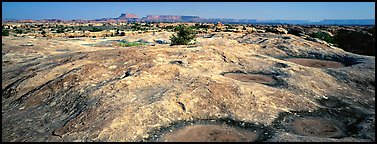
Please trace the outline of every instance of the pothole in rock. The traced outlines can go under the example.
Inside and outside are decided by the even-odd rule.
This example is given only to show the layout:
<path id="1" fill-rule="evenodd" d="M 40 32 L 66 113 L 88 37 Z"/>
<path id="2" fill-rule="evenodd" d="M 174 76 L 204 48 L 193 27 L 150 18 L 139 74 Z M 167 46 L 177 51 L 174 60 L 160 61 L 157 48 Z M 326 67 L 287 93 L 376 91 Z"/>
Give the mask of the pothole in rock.
<path id="1" fill-rule="evenodd" d="M 329 98 L 319 100 L 320 104 L 327 107 L 312 111 L 295 111 L 280 113 L 277 119 L 272 123 L 273 127 L 277 130 L 281 130 L 303 136 L 319 137 L 324 138 L 337 138 L 352 137 L 358 139 L 375 139 L 371 134 L 372 132 L 374 136 L 374 125 L 373 120 L 374 119 L 370 120 L 370 117 L 374 117 L 374 113 L 372 114 L 368 113 L 368 115 L 358 108 L 352 107 L 352 105 L 337 99 L 329 97 Z"/>
<path id="2" fill-rule="evenodd" d="M 339 68 L 346 67 L 357 64 L 362 63 L 362 58 L 356 56 L 350 55 L 346 55 L 342 56 L 333 54 L 332 55 L 328 55 L 314 52 L 309 52 L 308 54 L 297 56 L 280 57 L 279 59 L 280 59 L 288 61 L 305 66 L 319 68 Z"/>
<path id="3" fill-rule="evenodd" d="M 312 117 L 304 117 L 302 118 L 298 118 L 294 119 L 291 125 L 296 134 L 308 136 L 323 137 L 339 137 L 343 135 L 344 135 L 344 133 L 342 129 L 345 127 L 341 127 L 335 124 L 334 122 L 320 118 Z"/>
<path id="4" fill-rule="evenodd" d="M 256 132 L 241 130 L 231 127 L 224 125 L 194 125 L 192 126 L 187 126 L 174 132 L 168 133 L 161 137 L 160 141 L 171 142 L 169 141 L 178 142 L 238 142 L 236 141 L 245 142 L 254 141 L 258 138 L 258 134 Z"/>
<path id="5" fill-rule="evenodd" d="M 242 122 L 238 122 L 228 119 L 229 120 L 222 119 L 220 120 L 201 120 L 193 122 L 189 122 L 187 121 L 183 122 L 179 122 L 169 127 L 163 128 L 159 130 L 155 134 L 151 134 L 151 136 L 148 141 L 171 142 L 249 142 L 262 141 L 268 138 L 270 138 L 274 131 L 266 126 L 262 125 L 257 125 L 249 123 Z"/>
<path id="6" fill-rule="evenodd" d="M 287 75 L 283 73 L 277 72 L 248 72 L 238 71 L 234 71 L 232 72 L 225 72 L 220 74 L 224 76 L 225 77 L 231 78 L 233 79 L 244 82 L 253 82 L 263 84 L 268 86 L 272 86 L 276 87 L 279 86 L 283 86 L 287 84 L 280 78 L 282 77 L 286 77 Z"/>
<path id="7" fill-rule="evenodd" d="M 325 98 L 323 98 L 318 100 L 319 104 L 320 104 L 327 107 L 324 109 L 322 109 L 323 113 L 327 113 L 334 117 L 339 121 L 337 122 L 342 122 L 346 126 L 347 132 L 347 136 L 350 136 L 358 138 L 366 139 L 370 139 L 374 140 L 374 135 L 375 121 L 374 123 L 375 114 L 374 110 L 368 109 L 368 107 L 363 105 L 361 105 L 357 102 L 355 102 L 351 99 L 342 98 L 340 98 L 333 96 L 329 96 Z"/>
<path id="8" fill-rule="evenodd" d="M 341 138 L 346 136 L 346 128 L 343 123 L 339 122 L 335 120 L 330 117 L 325 117 L 318 115 L 313 114 L 315 113 L 309 114 L 308 113 L 304 114 L 299 112 L 294 112 L 291 114 L 285 113 L 280 115 L 279 117 L 274 123 L 275 128 L 284 130 L 288 132 L 303 136 L 319 137 L 324 138 Z"/>
<path id="9" fill-rule="evenodd" d="M 305 66 L 319 68 L 340 68 L 345 67 L 345 65 L 339 62 L 332 61 L 326 60 L 313 59 L 303 58 L 287 58 L 286 61 L 288 61 Z"/>

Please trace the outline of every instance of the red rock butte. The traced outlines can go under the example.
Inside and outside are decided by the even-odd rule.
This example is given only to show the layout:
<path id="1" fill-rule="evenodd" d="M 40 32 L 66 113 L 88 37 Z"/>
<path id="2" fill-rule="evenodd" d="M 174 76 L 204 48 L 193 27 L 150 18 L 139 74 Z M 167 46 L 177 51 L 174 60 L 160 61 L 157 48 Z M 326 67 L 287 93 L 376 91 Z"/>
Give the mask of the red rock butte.
<path id="1" fill-rule="evenodd" d="M 127 13 L 123 14 L 122 13 L 120 17 L 119 18 L 119 19 L 123 18 L 124 19 L 128 19 L 137 18 L 139 17 L 135 14 Z"/>

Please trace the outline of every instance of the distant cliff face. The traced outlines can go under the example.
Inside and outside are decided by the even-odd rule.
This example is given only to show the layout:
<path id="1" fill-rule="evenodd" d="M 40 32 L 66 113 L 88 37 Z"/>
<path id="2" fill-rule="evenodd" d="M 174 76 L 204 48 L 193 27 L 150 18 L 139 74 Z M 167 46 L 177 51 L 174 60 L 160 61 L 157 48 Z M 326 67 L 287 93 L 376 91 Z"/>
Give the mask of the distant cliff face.
<path id="1" fill-rule="evenodd" d="M 179 21 L 181 18 L 181 16 L 169 15 L 147 15 L 147 17 L 143 18 L 144 20 L 149 21 Z"/>
<path id="2" fill-rule="evenodd" d="M 136 19 L 139 17 L 137 15 L 128 13 L 124 13 L 126 14 L 122 14 L 117 18 L 121 20 L 130 19 Z"/>
<path id="3" fill-rule="evenodd" d="M 333 19 L 325 19 L 327 20 L 323 20 L 317 23 L 320 24 L 332 24 L 345 25 L 343 24 L 348 25 L 375 25 L 375 19 L 337 19 L 339 20 Z"/>
<path id="4" fill-rule="evenodd" d="M 147 16 L 142 18 L 143 20 L 148 21 L 158 21 L 171 22 L 188 21 L 192 21 L 200 19 L 200 17 L 196 16 L 186 16 L 170 15 L 147 15 Z"/>

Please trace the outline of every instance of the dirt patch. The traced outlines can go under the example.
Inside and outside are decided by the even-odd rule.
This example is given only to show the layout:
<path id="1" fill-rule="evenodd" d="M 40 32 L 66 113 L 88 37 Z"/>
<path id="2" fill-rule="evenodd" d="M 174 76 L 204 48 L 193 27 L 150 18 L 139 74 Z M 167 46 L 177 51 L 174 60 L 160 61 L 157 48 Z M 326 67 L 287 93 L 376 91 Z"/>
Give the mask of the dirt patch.
<path id="1" fill-rule="evenodd" d="M 345 65 L 339 62 L 332 61 L 326 60 L 313 59 L 301 58 L 287 58 L 286 61 L 288 61 L 305 66 L 319 68 L 340 68 L 345 67 Z"/>
<path id="2" fill-rule="evenodd" d="M 227 77 L 237 80 L 245 82 L 255 82 L 265 84 L 271 84 L 275 83 L 275 80 L 272 78 L 268 76 L 260 74 L 250 74 L 234 73 L 227 73 L 223 75 L 226 77 Z"/>
<path id="3" fill-rule="evenodd" d="M 338 137 L 343 135 L 343 131 L 336 125 L 333 122 L 326 120 L 314 117 L 303 117 L 305 118 L 301 118 L 295 119 L 292 123 L 292 127 L 296 134 L 308 136 L 323 137 Z"/>
<path id="4" fill-rule="evenodd" d="M 250 131 L 242 130 L 234 128 L 229 126 L 223 125 L 194 125 L 192 126 L 188 126 L 181 129 L 177 131 L 169 133 L 161 137 L 162 138 L 158 141 L 166 141 L 187 142 L 237 142 L 235 141 L 242 142 L 247 142 L 254 141 L 258 138 L 258 134 L 254 132 Z"/>

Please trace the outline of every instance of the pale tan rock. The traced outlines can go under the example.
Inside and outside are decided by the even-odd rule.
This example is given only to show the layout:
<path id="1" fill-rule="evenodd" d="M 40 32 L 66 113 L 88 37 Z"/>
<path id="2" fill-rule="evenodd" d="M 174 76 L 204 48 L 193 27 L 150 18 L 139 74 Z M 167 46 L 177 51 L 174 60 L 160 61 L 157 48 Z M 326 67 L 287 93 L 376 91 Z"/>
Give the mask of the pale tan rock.
<path id="1" fill-rule="evenodd" d="M 104 39 L 82 37 L 75 40 L 50 34 L 45 37 L 30 38 L 26 37 L 3 37 L 2 59 L 2 113 L 3 141 L 147 141 L 155 131 L 181 121 L 194 121 L 208 119 L 232 118 L 236 120 L 273 128 L 279 133 L 265 141 L 369 141 L 374 138 L 369 135 L 369 139 L 346 137 L 340 139 L 330 138 L 298 136 L 292 133 L 285 133 L 280 129 L 273 126 L 282 113 L 292 113 L 292 111 L 307 111 L 311 114 L 325 108 L 337 110 L 352 109 L 349 115 L 354 116 L 361 113 L 374 116 L 375 96 L 375 58 L 349 53 L 335 47 L 331 48 L 323 44 L 306 40 L 290 34 L 258 33 L 243 34 L 237 33 L 214 32 L 213 38 L 197 38 L 198 44 L 189 46 L 172 46 L 166 45 L 126 47 L 94 47 L 81 45 L 104 41 Z M 337 58 L 345 65 L 327 68 L 306 66 L 284 59 L 297 56 L 310 57 L 315 54 L 319 57 Z M 131 40 L 150 39 L 169 39 L 173 32 L 158 32 L 152 37 L 152 33 L 130 34 L 123 37 L 112 37 L 105 40 L 127 39 Z M 261 82 L 245 75 L 237 76 L 237 73 L 262 73 L 268 76 L 267 82 Z M 360 134 L 371 133 L 373 120 L 363 119 L 363 126 L 367 128 Z M 329 100 L 334 97 L 340 101 L 328 101 L 324 104 L 320 102 L 325 97 Z M 33 47 L 18 46 L 29 41 L 33 43 Z M 338 117 L 347 115 L 342 112 Z M 99 36 L 104 33 L 95 33 Z"/>

